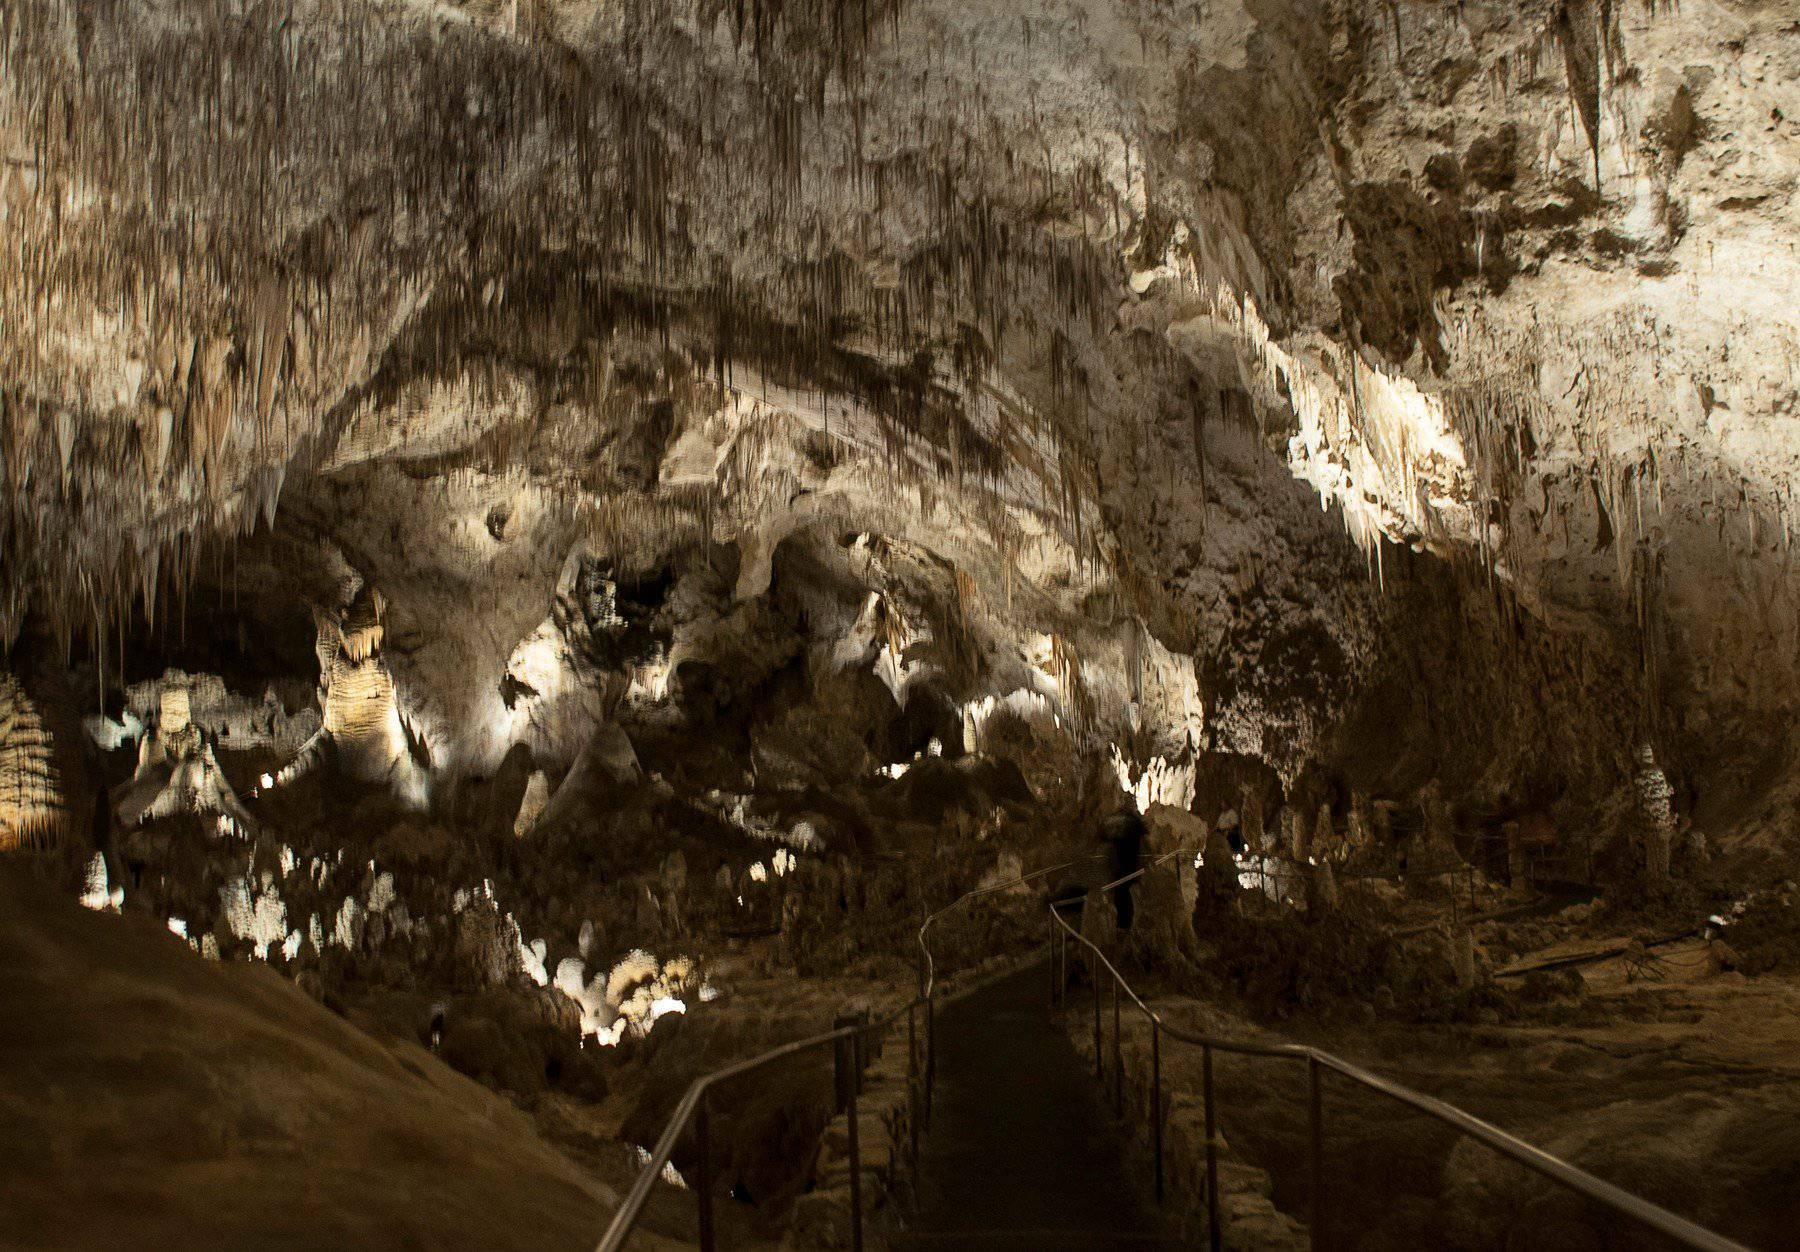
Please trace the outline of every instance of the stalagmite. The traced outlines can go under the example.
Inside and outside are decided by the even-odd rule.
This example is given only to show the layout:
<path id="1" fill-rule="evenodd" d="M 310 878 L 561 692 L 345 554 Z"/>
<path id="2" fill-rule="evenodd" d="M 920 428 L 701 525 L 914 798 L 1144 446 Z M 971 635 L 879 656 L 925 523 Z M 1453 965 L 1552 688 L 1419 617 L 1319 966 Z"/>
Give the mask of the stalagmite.
<path id="1" fill-rule="evenodd" d="M 1476 984 L 1478 973 L 1473 932 L 1468 925 L 1455 926 L 1450 938 L 1451 961 L 1457 985 L 1465 989 L 1472 987 Z"/>
<path id="2" fill-rule="evenodd" d="M 522 838 L 528 835 L 548 804 L 551 792 L 547 775 L 541 770 L 535 770 L 530 776 L 513 824 L 514 837 Z"/>
<path id="3" fill-rule="evenodd" d="M 105 857 L 101 851 L 95 851 L 89 859 L 80 900 L 83 906 L 96 911 L 117 911 L 124 902 L 123 886 L 111 883 Z"/>
<path id="4" fill-rule="evenodd" d="M 1518 893 L 1529 890 L 1530 872 L 1523 836 L 1522 823 L 1516 820 L 1510 820 L 1503 824 L 1502 832 L 1505 842 L 1509 882 L 1513 892 Z"/>
<path id="5" fill-rule="evenodd" d="M 1339 892 L 1335 874 L 1329 860 L 1321 860 L 1314 864 L 1306 867 L 1305 898 L 1308 913 L 1315 915 L 1331 912 L 1337 908 L 1339 903 Z"/>
<path id="6" fill-rule="evenodd" d="M 1246 852 L 1255 856 L 1265 855 L 1269 850 L 1264 821 L 1263 798 L 1261 788 L 1247 782 L 1240 786 L 1240 829 Z"/>
<path id="7" fill-rule="evenodd" d="M 112 803 L 116 822 L 124 828 L 184 812 L 217 818 L 221 826 L 244 838 L 255 834 L 261 826 L 241 803 L 220 768 L 211 741 L 191 720 L 188 676 L 171 670 L 162 680 L 159 713 L 154 728 L 140 739 L 137 769 L 132 779 L 114 792 Z"/>
<path id="8" fill-rule="evenodd" d="M 1132 928 L 1132 942 L 1139 950 L 1151 952 L 1165 962 L 1192 961 L 1197 955 L 1195 912 L 1200 893 L 1195 859 L 1208 846 L 1211 836 L 1207 823 L 1175 805 L 1153 804 L 1145 814 L 1149 836 L 1144 848 L 1144 865 L 1157 867 L 1146 873 L 1138 890 L 1139 906 Z"/>
<path id="9" fill-rule="evenodd" d="M 1373 812 L 1369 795 L 1364 790 L 1353 791 L 1346 822 L 1345 851 L 1347 857 L 1353 859 L 1372 853 L 1376 841 Z"/>
<path id="10" fill-rule="evenodd" d="M 1637 836 L 1646 879 L 1654 885 L 1666 884 L 1669 877 L 1672 853 L 1677 833 L 1677 824 L 1672 803 L 1673 792 L 1661 768 L 1657 765 L 1652 745 L 1644 744 L 1637 753 L 1637 774 L 1634 780 L 1637 806 Z"/>
<path id="11" fill-rule="evenodd" d="M 15 677 L 0 670 L 0 851 L 52 846 L 66 836 L 71 824 L 70 809 L 55 751 L 43 714 Z"/>
<path id="12" fill-rule="evenodd" d="M 1309 855 L 1320 862 L 1341 859 L 1345 842 L 1337 834 L 1329 802 L 1322 802 L 1319 807 L 1311 838 Z"/>
<path id="13" fill-rule="evenodd" d="M 1281 813 L 1282 837 L 1280 842 L 1283 853 L 1297 865 L 1304 865 L 1313 860 L 1313 825 L 1297 800 L 1285 805 Z"/>
<path id="14" fill-rule="evenodd" d="M 1439 782 L 1433 778 L 1417 795 L 1421 818 L 1421 830 L 1412 840 L 1406 858 L 1406 875 L 1409 888 L 1416 892 L 1440 891 L 1448 888 L 1462 863 L 1454 843 L 1452 814 Z"/>
<path id="15" fill-rule="evenodd" d="M 317 635 L 323 714 L 321 728 L 276 777 L 277 785 L 289 783 L 327 762 L 354 781 L 386 786 L 400 802 L 416 809 L 426 808 L 429 786 L 426 770 L 416 756 L 422 750 L 407 730 L 399 711 L 394 680 L 382 654 L 384 604 L 380 593 L 365 584 L 341 616 L 319 615 Z"/>

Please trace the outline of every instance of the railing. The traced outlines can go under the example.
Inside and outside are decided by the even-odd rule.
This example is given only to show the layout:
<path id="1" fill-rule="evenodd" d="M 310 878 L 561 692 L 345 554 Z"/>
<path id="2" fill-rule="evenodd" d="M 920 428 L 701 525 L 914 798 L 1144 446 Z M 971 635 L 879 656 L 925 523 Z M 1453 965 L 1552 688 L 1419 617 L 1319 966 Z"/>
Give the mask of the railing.
<path id="1" fill-rule="evenodd" d="M 691 1083 L 597 1247 L 600 1252 L 618 1252 L 639 1221 L 644 1207 L 690 1123 L 695 1131 L 696 1170 L 692 1185 L 698 1209 L 701 1252 L 715 1252 L 715 1236 L 711 1168 L 709 1094 L 714 1087 L 788 1057 L 833 1045 L 836 1099 L 847 1116 L 853 1250 L 862 1252 L 863 1236 L 858 1100 L 866 1058 L 865 1041 L 906 1018 L 908 1042 L 907 1078 L 912 1165 L 917 1168 L 921 1115 L 928 1126 L 935 1080 L 935 1002 L 937 990 L 936 962 L 928 941 L 931 928 L 941 918 L 974 899 L 1019 887 L 1052 873 L 1097 858 L 1098 854 L 1039 869 L 1016 879 L 973 889 L 925 918 L 918 933 L 918 994 L 907 1004 L 876 1020 L 840 1021 L 831 1030 L 777 1047 L 760 1055 L 702 1076 Z M 918 1015 L 924 1011 L 923 1065 L 920 1057 Z"/>
<path id="2" fill-rule="evenodd" d="M 1360 1086 L 1425 1113 L 1496 1152 L 1617 1213 L 1665 1235 L 1686 1247 L 1711 1252 L 1749 1252 L 1737 1243 L 1582 1170 L 1458 1108 L 1367 1071 L 1321 1049 L 1299 1044 L 1265 1044 L 1192 1033 L 1166 1023 L 1133 989 L 1099 947 L 1073 928 L 1053 901 L 1049 909 L 1052 1005 L 1067 1004 L 1068 939 L 1072 937 L 1092 953 L 1093 965 L 1105 969 L 1113 981 L 1113 1091 L 1115 1108 L 1123 1105 L 1122 997 L 1128 997 L 1151 1025 L 1152 1143 L 1156 1198 L 1160 1204 L 1165 1194 L 1163 1093 L 1160 1045 L 1163 1035 L 1202 1048 L 1202 1093 L 1205 1141 L 1206 1201 L 1209 1243 L 1214 1252 L 1222 1247 L 1217 1162 L 1217 1106 L 1213 1081 L 1214 1052 L 1306 1062 L 1309 1073 L 1309 1226 L 1312 1247 L 1321 1248 L 1325 1228 L 1322 1074 L 1330 1069 Z M 1104 1083 L 1101 979 L 1093 976 L 1094 1047 L 1096 1079 Z M 1103 891 L 1132 882 L 1170 858 L 1195 854 L 1185 848 L 1104 886 Z"/>

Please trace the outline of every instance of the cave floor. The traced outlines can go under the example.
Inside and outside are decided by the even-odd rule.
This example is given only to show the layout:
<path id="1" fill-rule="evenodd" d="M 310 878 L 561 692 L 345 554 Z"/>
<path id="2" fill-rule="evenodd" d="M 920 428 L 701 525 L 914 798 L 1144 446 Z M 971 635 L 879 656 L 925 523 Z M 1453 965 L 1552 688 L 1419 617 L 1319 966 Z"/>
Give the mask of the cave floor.
<path id="1" fill-rule="evenodd" d="M 91 913 L 14 862 L 0 864 L 0 1147 L 0 1248 L 428 1248 L 476 1251 L 590 1249 L 636 1170 L 627 1155 L 593 1153 L 594 1172 L 579 1167 L 538 1134 L 522 1111 L 413 1042 L 367 1035 L 263 963 L 203 961 L 153 917 Z"/>
<path id="2" fill-rule="evenodd" d="M 1262 1028 L 1221 1005 L 1174 994 L 1153 995 L 1152 1006 L 1170 1023 L 1209 1034 L 1311 1042 L 1462 1108 L 1752 1247 L 1789 1246 L 1791 1224 L 1800 1207 L 1800 1181 L 1791 1169 L 1800 1104 L 1793 1057 L 1800 1051 L 1800 979 L 1705 972 L 1702 944 L 1694 942 L 1666 949 L 1657 973 L 1635 976 L 1621 959 L 1583 968 L 1581 994 L 1487 1025 L 1343 1024 Z M 1330 1223 L 1324 1246 L 1365 1250 L 1421 1247 L 1485 1250 L 1546 1239 L 1554 1228 L 1613 1246 L 1644 1246 L 1642 1233 L 1575 1205 L 1549 1186 L 1403 1107 L 1331 1080 L 1324 1101 Z M 1288 1213 L 1304 1213 L 1307 1199 L 1305 1072 L 1300 1068 L 1221 1054 L 1215 1065 L 1222 1134 L 1230 1149 L 1272 1173 L 1275 1203 Z M 1198 1092 L 1201 1080 L 1198 1049 L 1164 1047 L 1162 1074 L 1173 1091 Z M 1127 1017 L 1125 1045 L 1140 1072 L 1149 1041 L 1140 1019 Z"/>
<path id="3" fill-rule="evenodd" d="M 1094 1076 L 1051 1016 L 1047 1003 L 1048 969 L 1039 963 L 1009 975 L 939 1010 L 936 1035 L 939 1057 L 935 1107 L 922 1163 L 918 1213 L 891 1245 L 897 1249 L 988 1248 L 1172 1248 L 1177 1246 L 1126 1164 L 1132 1156 L 1115 1122 L 1103 1108 Z"/>

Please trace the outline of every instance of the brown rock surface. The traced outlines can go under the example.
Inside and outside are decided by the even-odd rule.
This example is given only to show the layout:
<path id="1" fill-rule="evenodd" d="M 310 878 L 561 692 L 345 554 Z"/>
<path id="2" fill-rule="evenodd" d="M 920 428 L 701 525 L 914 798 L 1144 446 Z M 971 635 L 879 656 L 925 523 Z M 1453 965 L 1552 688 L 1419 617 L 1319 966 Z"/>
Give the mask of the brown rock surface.
<path id="1" fill-rule="evenodd" d="M 588 1248 L 604 1226 L 616 1193 L 541 1141 L 524 1115 L 413 1044 L 372 1039 L 264 967 L 208 963 L 146 917 L 95 915 L 47 894 L 13 866 L 0 877 L 0 1117 L 9 1129 L 0 1148 L 0 1199 L 8 1243 L 64 1247 L 303 1247 Z"/>

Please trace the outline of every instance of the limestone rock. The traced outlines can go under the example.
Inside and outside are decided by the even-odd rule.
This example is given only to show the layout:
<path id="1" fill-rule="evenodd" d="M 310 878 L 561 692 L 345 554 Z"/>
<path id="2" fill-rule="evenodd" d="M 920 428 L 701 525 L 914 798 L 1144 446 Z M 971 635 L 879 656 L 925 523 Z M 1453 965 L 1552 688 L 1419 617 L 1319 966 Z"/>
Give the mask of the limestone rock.
<path id="1" fill-rule="evenodd" d="M 64 792 L 65 785 L 44 716 L 13 675 L 0 670 L 0 851 L 45 846 L 61 838 L 70 825 L 69 799 Z"/>

